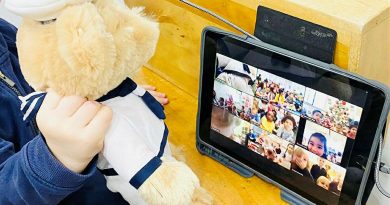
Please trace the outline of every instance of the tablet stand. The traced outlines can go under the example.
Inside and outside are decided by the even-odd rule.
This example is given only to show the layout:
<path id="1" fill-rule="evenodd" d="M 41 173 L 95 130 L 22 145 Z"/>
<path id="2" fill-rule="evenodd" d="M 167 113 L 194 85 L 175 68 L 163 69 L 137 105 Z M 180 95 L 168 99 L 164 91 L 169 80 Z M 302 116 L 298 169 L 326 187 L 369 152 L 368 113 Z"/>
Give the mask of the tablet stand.
<path id="1" fill-rule="evenodd" d="M 292 205 L 307 205 L 309 204 L 304 201 L 294 196 L 286 191 L 282 189 L 281 190 L 281 196 L 282 200 L 283 200 Z"/>
<path id="2" fill-rule="evenodd" d="M 244 177 L 248 178 L 253 176 L 254 174 L 255 173 L 237 163 L 233 161 L 227 157 L 215 150 L 198 142 L 197 143 L 197 147 L 200 153 L 209 156 L 215 160 L 219 162 L 232 170 Z"/>

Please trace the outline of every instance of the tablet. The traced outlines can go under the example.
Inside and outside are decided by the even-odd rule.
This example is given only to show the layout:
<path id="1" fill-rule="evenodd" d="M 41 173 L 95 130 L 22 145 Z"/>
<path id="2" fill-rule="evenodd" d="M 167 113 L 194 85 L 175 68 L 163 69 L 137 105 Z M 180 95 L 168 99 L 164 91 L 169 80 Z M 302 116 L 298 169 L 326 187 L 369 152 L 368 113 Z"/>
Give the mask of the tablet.
<path id="1" fill-rule="evenodd" d="M 284 191 L 308 203 L 323 204 L 360 204 L 380 135 L 389 110 L 388 90 L 386 86 L 340 69 L 333 65 L 324 63 L 262 42 L 235 35 L 209 26 L 202 32 L 201 69 L 197 126 L 197 147 L 203 154 L 207 149 L 210 155 L 226 164 L 232 163 L 261 177 L 277 185 Z"/>

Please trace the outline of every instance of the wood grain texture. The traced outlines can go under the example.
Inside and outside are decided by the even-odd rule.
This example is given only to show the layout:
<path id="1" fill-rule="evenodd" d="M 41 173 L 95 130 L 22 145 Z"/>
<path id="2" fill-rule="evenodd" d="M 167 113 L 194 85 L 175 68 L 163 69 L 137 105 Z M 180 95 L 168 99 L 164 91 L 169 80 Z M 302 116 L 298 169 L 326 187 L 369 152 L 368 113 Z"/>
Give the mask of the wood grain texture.
<path id="1" fill-rule="evenodd" d="M 334 29 L 339 33 L 336 45 L 335 64 L 342 68 L 361 74 L 366 77 L 380 81 L 390 86 L 390 62 L 389 58 L 390 54 L 390 0 L 346 0 L 342 1 L 334 0 L 325 1 L 321 0 L 261 0 L 261 4 L 276 10 Z M 148 13 L 154 14 L 160 22 L 161 34 L 156 54 L 147 66 L 154 71 L 187 92 L 192 96 L 196 97 L 199 77 L 200 47 L 200 38 L 202 29 L 206 26 L 216 26 L 228 30 L 232 29 L 212 17 L 202 12 L 185 5 L 178 0 L 125 0 L 129 6 L 145 6 Z M 191 1 L 210 10 L 233 22 L 247 31 L 253 34 L 257 7 L 260 1 L 254 0 L 193 0 Z"/>
<path id="2" fill-rule="evenodd" d="M 227 168 L 208 157 L 201 155 L 196 149 L 195 145 L 196 127 L 197 99 L 161 77 L 149 69 L 143 68 L 132 77 L 138 84 L 150 84 L 157 87 L 161 91 L 167 93 L 170 103 L 164 108 L 167 116 L 166 122 L 169 129 L 169 141 L 179 149 L 181 149 L 187 163 L 199 177 L 202 185 L 210 192 L 214 199 L 216 205 L 251 205 L 257 204 L 262 205 L 287 204 L 280 199 L 280 191 L 277 187 L 266 182 L 256 177 L 248 178 L 244 178 Z"/>

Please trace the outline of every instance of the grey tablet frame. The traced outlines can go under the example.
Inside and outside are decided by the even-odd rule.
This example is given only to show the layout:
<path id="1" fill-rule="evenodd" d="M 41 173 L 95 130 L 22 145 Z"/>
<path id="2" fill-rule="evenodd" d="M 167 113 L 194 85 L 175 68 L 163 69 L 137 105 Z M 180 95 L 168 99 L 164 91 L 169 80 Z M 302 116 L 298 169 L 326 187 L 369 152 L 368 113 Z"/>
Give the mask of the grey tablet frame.
<path id="1" fill-rule="evenodd" d="M 367 180 L 368 179 L 378 145 L 380 137 L 388 115 L 390 107 L 390 89 L 383 84 L 374 80 L 370 80 L 361 76 L 341 69 L 333 64 L 329 64 L 283 49 L 263 42 L 245 35 L 241 36 L 220 29 L 215 27 L 206 27 L 202 32 L 201 46 L 201 68 L 199 84 L 199 91 L 198 100 L 201 102 L 202 93 L 202 82 L 204 59 L 203 60 L 206 32 L 213 32 L 219 34 L 225 35 L 231 38 L 246 42 L 247 43 L 279 54 L 286 55 L 292 58 L 323 69 L 363 83 L 381 90 L 385 95 L 386 99 L 384 105 L 376 131 L 373 144 L 369 156 L 367 165 L 359 189 L 355 204 L 361 204 L 361 201 Z M 199 152 L 211 157 L 245 177 L 249 177 L 254 174 L 266 181 L 278 186 L 282 190 L 281 197 L 288 202 L 294 204 L 314 204 L 314 203 L 301 196 L 296 193 L 259 172 L 256 171 L 237 160 L 224 153 L 220 150 L 205 142 L 200 137 L 199 129 L 200 121 L 201 103 L 199 103 L 198 106 L 196 133 L 196 145 Z"/>

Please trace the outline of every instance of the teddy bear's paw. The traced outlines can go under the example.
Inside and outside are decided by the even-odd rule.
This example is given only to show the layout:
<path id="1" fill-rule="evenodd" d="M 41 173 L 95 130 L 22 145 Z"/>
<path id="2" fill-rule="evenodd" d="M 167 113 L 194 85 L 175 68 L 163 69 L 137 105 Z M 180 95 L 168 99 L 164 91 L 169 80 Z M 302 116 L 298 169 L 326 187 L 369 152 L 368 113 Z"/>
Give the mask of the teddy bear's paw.
<path id="1" fill-rule="evenodd" d="M 190 205 L 196 189 L 200 187 L 198 178 L 193 172 L 187 165 L 171 158 L 164 161 L 160 167 L 151 175 L 139 189 L 140 194 L 147 204 L 154 205 Z"/>
<path id="2" fill-rule="evenodd" d="M 199 188 L 196 188 L 192 197 L 192 201 L 191 205 L 209 205 L 213 204 L 213 199 L 211 195 L 210 195 L 208 191 L 201 187 L 197 187 Z"/>

